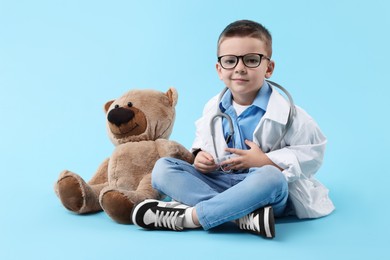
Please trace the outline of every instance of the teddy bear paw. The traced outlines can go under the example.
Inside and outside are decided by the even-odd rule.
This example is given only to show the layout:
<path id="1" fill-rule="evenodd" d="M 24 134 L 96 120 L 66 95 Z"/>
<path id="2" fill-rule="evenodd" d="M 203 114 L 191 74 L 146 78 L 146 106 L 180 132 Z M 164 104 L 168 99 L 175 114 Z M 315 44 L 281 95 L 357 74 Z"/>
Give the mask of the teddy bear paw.
<path id="1" fill-rule="evenodd" d="M 78 176 L 78 175 L 68 171 L 62 172 L 58 181 L 57 181 L 55 189 L 57 194 L 65 208 L 73 212 L 80 214 L 94 212 L 101 210 L 97 197 L 93 192 L 91 188 L 84 182 L 82 178 Z"/>
<path id="2" fill-rule="evenodd" d="M 132 224 L 131 217 L 131 212 L 133 208 L 134 204 L 130 200 L 125 194 L 117 190 L 113 189 L 102 190 L 100 197 L 100 202 L 101 206 L 106 213 L 115 221 L 122 224 Z"/>

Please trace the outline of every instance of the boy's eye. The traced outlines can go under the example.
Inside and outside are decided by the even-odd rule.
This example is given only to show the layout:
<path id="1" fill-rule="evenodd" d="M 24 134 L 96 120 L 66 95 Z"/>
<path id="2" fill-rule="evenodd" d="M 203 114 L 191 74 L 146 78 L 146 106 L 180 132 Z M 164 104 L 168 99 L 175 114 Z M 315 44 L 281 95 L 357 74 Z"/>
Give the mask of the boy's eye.
<path id="1" fill-rule="evenodd" d="M 255 57 L 254 56 L 250 57 L 246 57 L 245 60 L 245 64 L 254 65 L 259 63 L 259 57 Z"/>
<path id="2" fill-rule="evenodd" d="M 236 60 L 233 58 L 226 58 L 228 59 L 224 59 L 223 63 L 228 64 L 235 64 Z"/>
<path id="3" fill-rule="evenodd" d="M 226 65 L 235 65 L 237 61 L 237 58 L 233 56 L 229 57 L 230 56 L 225 56 L 222 60 L 222 62 Z"/>

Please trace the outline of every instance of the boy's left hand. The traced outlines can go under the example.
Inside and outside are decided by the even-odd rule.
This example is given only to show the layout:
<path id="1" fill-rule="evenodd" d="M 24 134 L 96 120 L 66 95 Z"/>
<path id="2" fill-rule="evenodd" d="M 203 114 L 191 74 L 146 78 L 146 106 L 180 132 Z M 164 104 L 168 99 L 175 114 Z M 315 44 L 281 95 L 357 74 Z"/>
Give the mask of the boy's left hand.
<path id="1" fill-rule="evenodd" d="M 248 169 L 254 167 L 260 167 L 266 165 L 272 165 L 280 168 L 271 161 L 268 157 L 254 142 L 245 139 L 245 143 L 251 148 L 248 150 L 244 150 L 233 148 L 227 148 L 226 151 L 235 154 L 239 156 L 227 160 L 221 163 L 221 165 L 229 165 L 227 170 L 239 170 Z"/>

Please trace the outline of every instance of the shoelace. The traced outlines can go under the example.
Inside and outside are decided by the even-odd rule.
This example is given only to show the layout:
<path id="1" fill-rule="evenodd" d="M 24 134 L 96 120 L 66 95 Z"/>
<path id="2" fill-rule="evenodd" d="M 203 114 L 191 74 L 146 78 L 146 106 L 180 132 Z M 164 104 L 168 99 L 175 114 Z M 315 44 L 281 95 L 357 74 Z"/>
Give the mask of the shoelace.
<path id="1" fill-rule="evenodd" d="M 260 227 L 254 223 L 256 223 L 255 216 L 255 214 L 251 213 L 239 219 L 239 227 L 242 229 L 247 230 L 251 230 L 255 231 L 260 232 Z M 258 223 L 258 220 L 257 221 Z"/>
<path id="2" fill-rule="evenodd" d="M 178 217 L 179 211 L 164 211 L 156 210 L 156 216 L 155 227 L 162 227 L 175 230 L 181 230 L 184 228 L 175 225 Z"/>

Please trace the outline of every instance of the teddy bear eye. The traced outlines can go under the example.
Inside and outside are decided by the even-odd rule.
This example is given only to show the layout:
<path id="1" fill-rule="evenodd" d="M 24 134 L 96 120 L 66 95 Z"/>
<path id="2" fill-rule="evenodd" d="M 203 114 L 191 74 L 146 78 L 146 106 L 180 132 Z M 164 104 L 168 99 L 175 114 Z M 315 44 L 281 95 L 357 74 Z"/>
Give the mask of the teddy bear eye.
<path id="1" fill-rule="evenodd" d="M 114 108 L 119 108 L 119 105 L 115 105 Z"/>
<path id="2" fill-rule="evenodd" d="M 133 106 L 132 102 L 128 102 L 127 106 L 128 104 L 128 107 L 132 107 Z"/>

